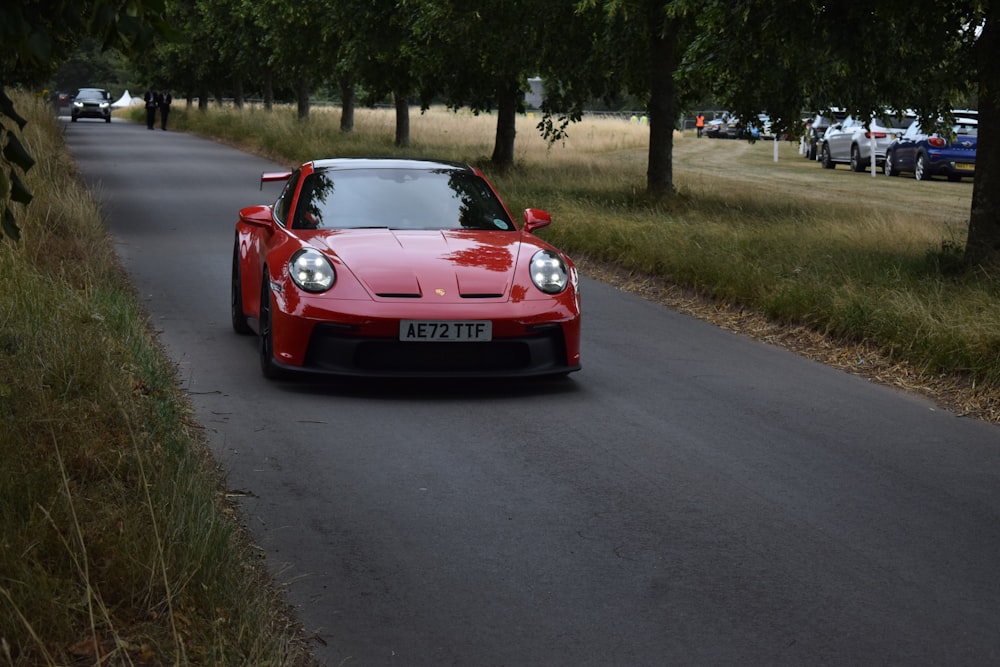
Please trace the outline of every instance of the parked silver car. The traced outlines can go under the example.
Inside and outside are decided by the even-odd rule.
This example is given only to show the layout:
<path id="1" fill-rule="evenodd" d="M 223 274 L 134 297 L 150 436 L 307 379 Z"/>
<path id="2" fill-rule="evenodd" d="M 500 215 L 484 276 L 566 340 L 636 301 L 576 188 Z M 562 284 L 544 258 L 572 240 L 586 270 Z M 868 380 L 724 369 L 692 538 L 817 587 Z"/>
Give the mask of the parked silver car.
<path id="1" fill-rule="evenodd" d="M 826 115 L 818 114 L 813 117 L 805 119 L 805 158 L 812 160 L 818 160 L 820 156 L 820 146 L 824 135 L 829 126 L 843 120 L 847 115 L 843 109 L 833 107 L 828 111 Z"/>
<path id="2" fill-rule="evenodd" d="M 912 112 L 893 115 L 886 115 L 869 119 L 859 119 L 849 115 L 839 122 L 832 124 L 824 133 L 820 148 L 820 159 L 824 168 L 832 169 L 838 164 L 848 164 L 852 171 L 859 172 L 866 170 L 871 164 L 873 154 L 877 166 L 884 162 L 888 146 L 896 139 L 902 135 L 915 120 L 916 116 Z"/>

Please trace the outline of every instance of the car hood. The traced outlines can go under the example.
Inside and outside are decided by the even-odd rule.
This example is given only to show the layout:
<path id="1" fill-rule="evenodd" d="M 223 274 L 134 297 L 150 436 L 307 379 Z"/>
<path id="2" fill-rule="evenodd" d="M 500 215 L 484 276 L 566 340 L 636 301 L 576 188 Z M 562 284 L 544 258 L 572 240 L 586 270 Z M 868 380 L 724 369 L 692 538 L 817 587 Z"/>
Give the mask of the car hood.
<path id="1" fill-rule="evenodd" d="M 536 244 L 526 240 L 526 234 L 514 231 L 410 230 L 363 229 L 327 231 L 310 240 L 310 243 L 344 265 L 358 279 L 373 298 L 417 298 L 433 295 L 437 303 L 473 298 L 488 299 L 509 299 L 522 246 L 531 246 L 524 250 L 532 254 Z"/>

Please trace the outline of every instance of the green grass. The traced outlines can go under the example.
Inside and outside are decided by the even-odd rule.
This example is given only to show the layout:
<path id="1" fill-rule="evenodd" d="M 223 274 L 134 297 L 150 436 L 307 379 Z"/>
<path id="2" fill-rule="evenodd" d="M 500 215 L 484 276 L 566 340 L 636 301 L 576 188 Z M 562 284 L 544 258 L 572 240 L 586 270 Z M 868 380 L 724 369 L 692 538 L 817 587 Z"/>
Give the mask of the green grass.
<path id="1" fill-rule="evenodd" d="M 173 366 L 164 356 L 118 263 L 97 207 L 81 185 L 62 140 L 60 124 L 28 95 L 16 96 L 17 111 L 29 118 L 23 139 L 38 162 L 25 179 L 36 198 L 27 209 L 16 205 L 23 238 L 16 245 L 6 238 L 0 245 L 0 412 L 0 595 L 0 665 L 94 664 L 101 655 L 112 665 L 143 664 L 308 665 L 305 647 L 233 512 L 224 501 L 222 480 L 178 390 Z"/>

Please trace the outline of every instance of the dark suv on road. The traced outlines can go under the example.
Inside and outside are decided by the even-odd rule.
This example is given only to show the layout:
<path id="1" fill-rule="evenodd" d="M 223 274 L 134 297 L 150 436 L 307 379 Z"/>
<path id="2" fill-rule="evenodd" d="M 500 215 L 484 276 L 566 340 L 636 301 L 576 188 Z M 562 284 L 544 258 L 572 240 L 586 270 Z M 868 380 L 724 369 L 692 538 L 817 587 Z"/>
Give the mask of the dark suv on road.
<path id="1" fill-rule="evenodd" d="M 92 88 L 83 88 L 78 91 L 72 103 L 71 110 L 71 121 L 75 122 L 80 118 L 92 118 L 103 119 L 106 123 L 111 123 L 111 95 L 107 90 Z"/>

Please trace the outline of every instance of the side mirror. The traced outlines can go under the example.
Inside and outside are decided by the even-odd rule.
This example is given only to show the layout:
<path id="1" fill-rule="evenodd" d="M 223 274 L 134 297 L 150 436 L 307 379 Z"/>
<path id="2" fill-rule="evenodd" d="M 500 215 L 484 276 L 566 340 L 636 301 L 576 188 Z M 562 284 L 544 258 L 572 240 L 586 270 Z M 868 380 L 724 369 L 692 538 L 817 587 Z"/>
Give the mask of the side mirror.
<path id="1" fill-rule="evenodd" d="M 240 221 L 249 225 L 266 229 L 273 229 L 274 222 L 273 221 L 271 207 L 269 206 L 260 205 L 243 208 L 239 213 Z"/>
<path id="2" fill-rule="evenodd" d="M 525 231 L 532 233 L 551 224 L 551 216 L 547 211 L 531 208 L 524 210 Z"/>

